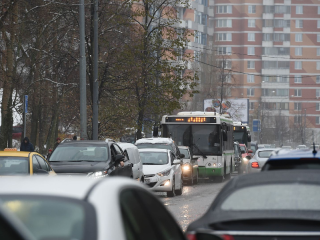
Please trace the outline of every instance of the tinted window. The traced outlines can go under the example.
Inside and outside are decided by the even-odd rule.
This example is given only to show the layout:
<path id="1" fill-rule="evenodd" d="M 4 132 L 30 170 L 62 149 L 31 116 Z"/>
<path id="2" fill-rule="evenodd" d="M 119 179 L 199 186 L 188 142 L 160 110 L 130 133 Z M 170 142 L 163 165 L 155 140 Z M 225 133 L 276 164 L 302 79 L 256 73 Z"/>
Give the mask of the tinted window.
<path id="1" fill-rule="evenodd" d="M 262 185 L 244 188 L 238 190 L 233 193 L 228 197 L 225 200 L 221 205 L 222 210 L 230 211 L 235 210 L 233 211 L 262 210 L 315 210 L 320 211 L 320 186 L 316 185 L 303 184 L 299 183 L 300 184 L 274 184 Z"/>
<path id="2" fill-rule="evenodd" d="M 57 147 L 51 156 L 49 161 L 79 161 L 83 160 L 88 161 L 106 161 L 109 159 L 108 148 L 105 146 L 101 145 L 99 146 L 93 146 L 85 147 L 79 146 L 61 147 Z"/>
<path id="3" fill-rule="evenodd" d="M 180 147 L 179 151 L 180 149 L 180 153 L 185 155 L 184 159 L 185 158 L 190 158 L 190 155 L 188 150 L 186 149 L 181 149 Z"/>
<path id="4" fill-rule="evenodd" d="M 75 201 L 68 201 L 64 199 L 40 198 L 38 196 L 35 198 L 30 197 L 26 198 L 17 196 L 0 196 L 0 200 L 4 207 L 8 209 L 21 220 L 24 224 L 35 237 L 37 239 L 84 239 L 85 215 L 85 211 L 83 206 Z"/>
<path id="5" fill-rule="evenodd" d="M 320 162 L 317 158 L 316 160 L 301 160 L 303 161 L 295 160 L 278 160 L 268 161 L 263 168 L 262 171 L 279 170 L 301 169 L 320 169 Z"/>
<path id="6" fill-rule="evenodd" d="M 165 152 L 140 152 L 140 157 L 143 164 L 144 165 L 163 165 L 168 164 L 168 154 Z"/>
<path id="7" fill-rule="evenodd" d="M 269 158 L 271 154 L 273 151 L 272 150 L 270 151 L 259 151 L 258 153 L 258 157 L 261 158 Z"/>
<path id="8" fill-rule="evenodd" d="M 32 158 L 33 164 L 33 169 L 41 169 L 40 165 L 36 157 L 37 156 L 33 156 Z"/>
<path id="9" fill-rule="evenodd" d="M 1 156 L 0 159 L 0 175 L 25 175 L 29 174 L 29 161 L 27 157 L 13 157 Z"/>
<path id="10" fill-rule="evenodd" d="M 44 159 L 39 156 L 36 156 L 37 159 L 40 165 L 43 170 L 50 171 L 50 169 L 49 169 L 47 164 L 46 163 Z"/>

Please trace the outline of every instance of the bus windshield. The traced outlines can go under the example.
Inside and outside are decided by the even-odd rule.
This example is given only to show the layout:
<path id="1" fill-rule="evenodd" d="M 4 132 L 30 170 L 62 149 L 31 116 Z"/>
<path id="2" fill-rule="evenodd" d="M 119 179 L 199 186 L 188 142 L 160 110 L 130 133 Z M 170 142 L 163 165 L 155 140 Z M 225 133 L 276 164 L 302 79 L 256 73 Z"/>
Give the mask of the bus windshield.
<path id="1" fill-rule="evenodd" d="M 234 136 L 234 141 L 236 141 L 242 144 L 246 144 L 247 146 L 247 132 L 243 131 L 236 131 L 236 130 L 233 132 Z"/>
<path id="2" fill-rule="evenodd" d="M 195 155 L 217 155 L 221 154 L 220 131 L 219 125 L 207 124 L 193 124 L 195 125 L 187 124 L 163 124 L 163 131 L 164 137 L 171 136 L 174 141 L 175 141 L 177 145 L 184 146 L 189 146 L 192 154 Z"/>

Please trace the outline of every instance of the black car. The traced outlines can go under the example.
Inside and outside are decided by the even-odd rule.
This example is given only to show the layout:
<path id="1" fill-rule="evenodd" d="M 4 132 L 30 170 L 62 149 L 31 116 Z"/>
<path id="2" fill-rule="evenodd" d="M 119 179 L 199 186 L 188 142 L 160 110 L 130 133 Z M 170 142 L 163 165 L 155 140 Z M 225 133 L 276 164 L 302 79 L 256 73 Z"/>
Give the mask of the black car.
<path id="1" fill-rule="evenodd" d="M 83 141 L 67 141 L 59 144 L 50 157 L 49 161 L 51 166 L 57 174 L 80 175 L 86 175 L 89 177 L 104 177 L 108 175 L 113 176 L 113 175 L 120 176 L 132 177 L 132 164 L 128 162 L 121 148 L 113 141 L 81 140 Z M 124 166 L 121 166 L 121 161 L 124 161 Z"/>
<path id="2" fill-rule="evenodd" d="M 189 225 L 187 229 L 187 233 L 190 238 L 198 232 L 211 231 L 215 234 L 227 236 L 231 239 L 237 240 L 248 239 L 262 240 L 263 239 L 273 239 L 286 240 L 293 239 L 297 240 L 316 239 L 320 239 L 320 204 L 320 170 L 296 170 L 294 171 L 280 170 L 278 171 L 268 171 L 238 176 L 229 181 L 217 196 L 212 204 L 204 215 L 199 219 Z"/>

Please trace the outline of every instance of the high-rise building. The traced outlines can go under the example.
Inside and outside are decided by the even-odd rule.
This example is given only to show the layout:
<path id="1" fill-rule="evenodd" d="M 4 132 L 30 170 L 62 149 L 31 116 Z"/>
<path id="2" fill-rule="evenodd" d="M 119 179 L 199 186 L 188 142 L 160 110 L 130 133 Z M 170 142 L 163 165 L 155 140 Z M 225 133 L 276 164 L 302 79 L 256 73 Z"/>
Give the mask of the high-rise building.
<path id="1" fill-rule="evenodd" d="M 250 98 L 250 119 L 258 118 L 262 120 L 266 138 L 284 144 L 291 141 L 309 143 L 313 141 L 320 142 L 320 1 L 310 0 L 208 0 L 207 6 L 197 2 L 192 4 L 196 11 L 190 9 L 188 14 L 184 15 L 184 19 L 191 20 L 192 11 L 194 15 L 194 21 L 188 25 L 192 29 L 197 31 L 193 50 L 207 49 L 211 38 L 215 50 L 221 55 L 225 55 L 230 66 L 234 84 L 231 91 L 231 98 Z M 206 25 L 202 28 L 204 21 Z M 205 38 L 204 34 L 209 34 Z"/>

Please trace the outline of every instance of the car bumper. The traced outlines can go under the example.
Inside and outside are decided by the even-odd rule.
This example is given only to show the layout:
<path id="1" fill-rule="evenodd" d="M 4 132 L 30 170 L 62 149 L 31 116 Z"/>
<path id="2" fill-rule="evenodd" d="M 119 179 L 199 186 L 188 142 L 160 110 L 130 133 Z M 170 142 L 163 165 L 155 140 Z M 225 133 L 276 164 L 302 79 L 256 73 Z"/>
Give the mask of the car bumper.
<path id="1" fill-rule="evenodd" d="M 172 190 L 172 175 L 166 176 L 161 177 L 156 175 L 152 177 L 145 177 L 145 182 L 146 186 L 151 187 L 149 188 L 153 191 L 160 192 L 167 192 Z"/>
<path id="2" fill-rule="evenodd" d="M 261 168 L 255 168 L 249 167 L 248 170 L 249 173 L 254 173 L 261 172 Z"/>

